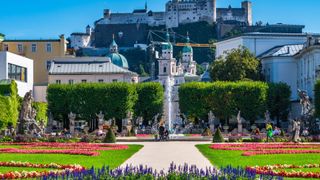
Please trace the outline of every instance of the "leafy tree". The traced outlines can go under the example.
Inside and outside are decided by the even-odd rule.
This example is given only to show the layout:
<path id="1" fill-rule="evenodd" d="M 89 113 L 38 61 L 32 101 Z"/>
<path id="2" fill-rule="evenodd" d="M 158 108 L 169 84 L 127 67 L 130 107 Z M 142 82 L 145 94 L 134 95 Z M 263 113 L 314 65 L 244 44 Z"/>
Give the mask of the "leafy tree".
<path id="1" fill-rule="evenodd" d="M 20 108 L 18 93 L 17 95 L 18 90 L 17 89 L 17 85 L 15 81 L 11 81 L 3 84 L 0 84 L 0 121 L 1 121 L 3 125 L 2 126 L 4 127 L 10 123 L 13 123 L 11 124 L 16 125 L 18 119 L 19 113 L 18 109 Z"/>
<path id="2" fill-rule="evenodd" d="M 34 107 L 37 113 L 36 116 L 36 121 L 38 121 L 38 122 L 42 120 L 45 122 L 46 125 L 48 118 L 47 114 L 48 104 L 46 103 L 38 102 L 34 102 L 33 105 L 33 109 Z"/>
<path id="3" fill-rule="evenodd" d="M 225 57 L 221 57 L 214 62 L 211 67 L 210 73 L 213 81 L 237 81 L 245 79 L 260 80 L 260 68 L 258 59 L 246 48 L 242 47 L 239 47 L 241 48 L 231 50 L 231 51 L 227 53 Z"/>
<path id="4" fill-rule="evenodd" d="M 318 118 L 320 118 L 320 80 L 318 80 L 315 84 L 315 91 L 314 89 L 315 93 L 315 98 L 314 102 L 315 106 L 315 116 Z"/>
<path id="5" fill-rule="evenodd" d="M 129 68 L 131 71 L 139 73 L 141 75 L 144 73 L 149 73 L 148 70 L 150 69 L 150 65 L 146 55 L 146 51 L 140 48 L 132 48 L 134 49 L 130 49 L 121 52 L 126 58 L 128 62 Z M 142 72 L 141 66 L 143 67 L 143 71 Z M 144 71 L 147 70 L 147 72 Z"/>

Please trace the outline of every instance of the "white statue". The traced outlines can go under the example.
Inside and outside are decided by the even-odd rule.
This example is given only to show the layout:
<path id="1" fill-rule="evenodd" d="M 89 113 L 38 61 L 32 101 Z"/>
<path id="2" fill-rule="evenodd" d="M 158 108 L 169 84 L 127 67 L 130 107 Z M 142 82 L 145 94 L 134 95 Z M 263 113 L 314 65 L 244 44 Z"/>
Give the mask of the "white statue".
<path id="1" fill-rule="evenodd" d="M 208 114 L 209 125 L 210 124 L 214 124 L 215 117 L 212 111 L 211 110 Z"/>
<path id="2" fill-rule="evenodd" d="M 311 110 L 311 104 L 310 99 L 306 91 L 303 91 L 299 89 L 298 92 L 299 98 L 300 96 L 301 111 L 301 115 L 303 116 L 309 114 Z"/>
<path id="3" fill-rule="evenodd" d="M 300 121 L 296 120 L 294 120 L 293 123 L 293 132 L 294 132 L 293 136 L 293 140 L 294 142 L 298 142 L 300 139 L 300 135 L 299 137 L 301 126 Z"/>
<path id="4" fill-rule="evenodd" d="M 268 110 L 265 112 L 265 122 L 266 124 L 271 122 L 270 113 Z"/>
<path id="5" fill-rule="evenodd" d="M 243 130 L 242 125 L 241 111 L 239 111 L 237 117 L 238 129 L 238 133 L 242 133 Z"/>
<path id="6" fill-rule="evenodd" d="M 104 124 L 104 116 L 105 116 L 102 112 L 101 110 L 99 114 L 96 114 L 96 115 L 98 118 L 98 122 L 99 126 Z"/>
<path id="7" fill-rule="evenodd" d="M 75 124 L 76 114 L 75 114 L 71 112 L 70 112 L 68 116 L 69 120 L 69 126 L 71 135 L 72 134 L 74 134 L 75 128 Z"/>

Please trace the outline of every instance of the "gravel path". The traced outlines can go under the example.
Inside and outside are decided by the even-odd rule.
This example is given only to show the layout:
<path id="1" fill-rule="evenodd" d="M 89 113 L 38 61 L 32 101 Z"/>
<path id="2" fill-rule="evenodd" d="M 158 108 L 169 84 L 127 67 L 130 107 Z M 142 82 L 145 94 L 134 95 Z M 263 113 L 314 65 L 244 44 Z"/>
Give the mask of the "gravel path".
<path id="1" fill-rule="evenodd" d="M 128 164 L 133 166 L 140 165 L 146 165 L 155 169 L 159 171 L 162 170 L 167 171 L 170 164 L 173 162 L 177 165 L 182 165 L 187 162 L 190 165 L 195 165 L 200 168 L 204 168 L 212 166 L 210 162 L 203 156 L 195 146 L 197 144 L 208 144 L 208 142 L 136 142 L 132 143 L 125 143 L 128 144 L 140 144 L 145 146 L 125 162 L 121 165 L 124 166 Z"/>

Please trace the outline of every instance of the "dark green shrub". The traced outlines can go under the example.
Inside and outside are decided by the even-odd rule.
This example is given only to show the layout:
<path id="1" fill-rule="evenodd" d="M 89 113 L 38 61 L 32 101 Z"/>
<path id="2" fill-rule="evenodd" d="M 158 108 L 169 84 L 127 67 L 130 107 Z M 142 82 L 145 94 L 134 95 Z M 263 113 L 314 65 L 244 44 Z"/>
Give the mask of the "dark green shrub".
<path id="1" fill-rule="evenodd" d="M 213 136 L 213 143 L 219 143 L 224 142 L 224 139 L 222 134 L 219 128 L 215 131 L 215 132 Z"/>
<path id="2" fill-rule="evenodd" d="M 315 84 L 314 92 L 315 94 L 314 93 L 315 99 L 314 98 L 315 111 L 315 116 L 318 118 L 320 118 L 320 80 L 318 80 Z"/>
<path id="3" fill-rule="evenodd" d="M 102 141 L 105 143 L 116 143 L 116 138 L 114 133 L 112 129 L 109 129 L 106 135 L 104 140 Z"/>

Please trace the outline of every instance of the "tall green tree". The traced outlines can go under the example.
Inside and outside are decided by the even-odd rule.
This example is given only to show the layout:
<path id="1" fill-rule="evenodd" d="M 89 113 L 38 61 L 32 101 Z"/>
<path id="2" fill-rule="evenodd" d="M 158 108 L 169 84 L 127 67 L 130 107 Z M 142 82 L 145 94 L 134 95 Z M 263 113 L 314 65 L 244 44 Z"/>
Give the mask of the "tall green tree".
<path id="1" fill-rule="evenodd" d="M 238 49 L 234 49 L 227 53 L 225 57 L 221 57 L 219 58 L 211 65 L 210 74 L 213 81 L 236 81 L 248 79 L 255 80 L 259 80 L 261 79 L 260 70 L 260 64 L 258 60 L 247 48 L 243 47 L 239 47 Z"/>

